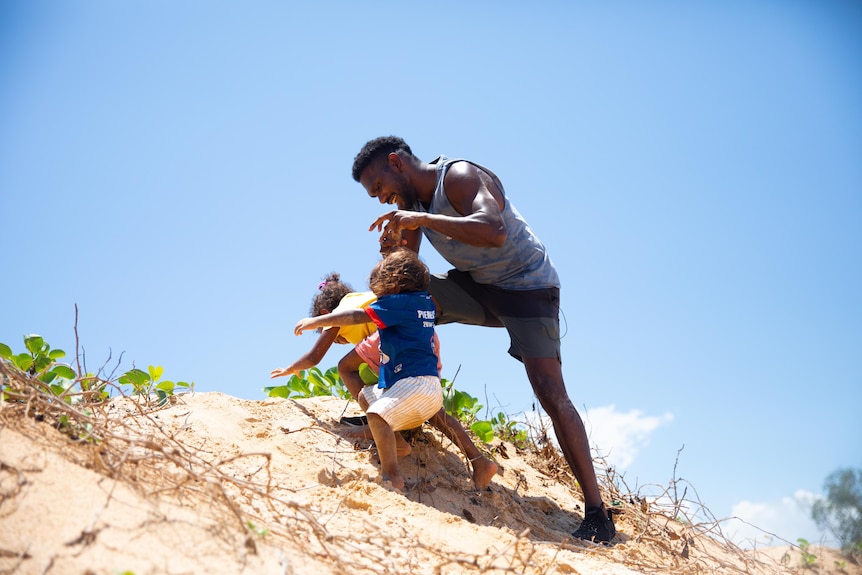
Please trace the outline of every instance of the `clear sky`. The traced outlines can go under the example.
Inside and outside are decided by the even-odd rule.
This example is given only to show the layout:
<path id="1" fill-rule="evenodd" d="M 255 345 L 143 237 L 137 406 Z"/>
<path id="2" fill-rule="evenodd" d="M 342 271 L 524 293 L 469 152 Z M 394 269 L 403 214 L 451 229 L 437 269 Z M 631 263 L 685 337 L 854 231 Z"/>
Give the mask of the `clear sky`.
<path id="1" fill-rule="evenodd" d="M 555 2 L 143 2 L 7 0 L 0 5 L 0 245 L 2 249 L 0 340 L 21 352 L 23 334 L 36 333 L 73 356 L 75 316 L 87 367 L 163 365 L 166 379 L 194 381 L 196 389 L 261 400 L 270 370 L 288 364 L 311 346 L 316 334 L 292 335 L 324 274 L 336 270 L 359 291 L 377 257 L 377 236 L 366 229 L 384 209 L 350 178 L 352 159 L 367 139 L 400 134 L 425 161 L 442 154 L 483 162 L 502 178 L 510 198 L 547 246 L 562 279 L 563 365 L 569 393 L 587 421 L 594 440 L 632 487 L 668 484 L 676 467 L 716 517 L 737 515 L 788 540 L 820 538 L 800 503 L 822 492 L 823 479 L 837 468 L 862 466 L 862 5 L 853 1 Z M 444 374 L 487 406 L 514 416 L 531 408 L 533 397 L 521 366 L 506 354 L 508 339 L 501 329 L 442 326 Z M 433 272 L 448 269 L 426 241 L 421 254 Z M 320 366 L 331 367 L 349 349 L 337 345 Z"/>

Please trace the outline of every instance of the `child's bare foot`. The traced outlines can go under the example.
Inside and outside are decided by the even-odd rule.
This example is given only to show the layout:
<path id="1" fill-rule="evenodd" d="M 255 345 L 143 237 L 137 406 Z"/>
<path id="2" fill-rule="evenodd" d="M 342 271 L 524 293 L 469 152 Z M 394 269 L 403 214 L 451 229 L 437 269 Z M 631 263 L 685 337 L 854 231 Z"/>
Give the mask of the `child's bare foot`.
<path id="1" fill-rule="evenodd" d="M 494 475 L 497 473 L 498 465 L 494 462 L 482 456 L 471 462 L 473 469 L 473 479 L 474 483 L 478 489 L 484 489 L 489 486 Z"/>
<path id="2" fill-rule="evenodd" d="M 397 457 L 402 457 L 406 456 L 410 454 L 412 450 L 412 446 L 405 440 L 401 433 L 397 432 L 395 433 L 396 443 L 396 453 Z"/>
<path id="3" fill-rule="evenodd" d="M 393 488 L 403 491 L 405 490 L 405 482 L 402 476 L 398 475 L 392 475 L 382 474 L 382 481 L 384 482 L 388 481 L 392 484 Z"/>

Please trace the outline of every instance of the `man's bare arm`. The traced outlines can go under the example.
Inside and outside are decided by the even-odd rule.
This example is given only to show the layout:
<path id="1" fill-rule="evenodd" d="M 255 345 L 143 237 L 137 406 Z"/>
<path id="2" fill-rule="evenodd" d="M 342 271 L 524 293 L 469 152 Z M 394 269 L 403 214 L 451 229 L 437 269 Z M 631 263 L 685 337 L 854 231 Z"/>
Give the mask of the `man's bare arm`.
<path id="1" fill-rule="evenodd" d="M 413 240 L 408 233 L 422 227 L 426 227 L 463 243 L 481 247 L 500 247 L 506 239 L 506 230 L 501 211 L 503 200 L 502 192 L 497 188 L 492 179 L 475 167 L 469 164 L 463 167 L 456 164 L 446 176 L 446 192 L 451 204 L 462 215 L 457 217 L 404 210 L 396 210 L 380 216 L 370 225 L 369 230 L 376 228 L 382 235 L 382 240 L 391 241 L 390 236 L 394 238 L 399 232 L 403 235 L 400 243 L 418 252 L 420 234 L 414 234 L 416 249 L 412 244 Z"/>

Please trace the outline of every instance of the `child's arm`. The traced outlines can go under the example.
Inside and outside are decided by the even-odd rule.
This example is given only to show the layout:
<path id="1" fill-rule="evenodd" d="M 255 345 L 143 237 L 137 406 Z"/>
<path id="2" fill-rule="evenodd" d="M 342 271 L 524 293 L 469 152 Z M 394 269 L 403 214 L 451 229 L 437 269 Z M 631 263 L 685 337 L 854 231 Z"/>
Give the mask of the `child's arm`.
<path id="1" fill-rule="evenodd" d="M 364 309 L 348 309 L 314 317 L 304 318 L 297 323 L 294 331 L 295 335 L 300 335 L 303 331 L 326 327 L 353 325 L 368 323 L 370 319 Z"/>
<path id="2" fill-rule="evenodd" d="M 337 337 L 339 330 L 336 328 L 330 328 L 323 331 L 315 342 L 311 349 L 287 367 L 283 368 L 278 368 L 271 371 L 271 378 L 293 375 L 301 371 L 318 365 Z"/>

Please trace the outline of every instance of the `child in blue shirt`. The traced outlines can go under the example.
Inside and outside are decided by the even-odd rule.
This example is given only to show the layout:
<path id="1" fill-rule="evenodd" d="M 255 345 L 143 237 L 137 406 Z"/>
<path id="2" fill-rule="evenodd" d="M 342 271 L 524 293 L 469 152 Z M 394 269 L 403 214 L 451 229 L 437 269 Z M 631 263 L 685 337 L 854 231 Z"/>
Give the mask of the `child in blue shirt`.
<path id="1" fill-rule="evenodd" d="M 367 405 L 368 422 L 380 457 L 383 481 L 389 481 L 396 489 L 404 489 L 405 483 L 397 464 L 395 432 L 416 427 L 435 415 L 442 408 L 443 396 L 438 371 L 438 360 L 432 344 L 436 311 L 433 301 L 427 291 L 430 275 L 427 267 L 419 259 L 416 253 L 407 249 L 399 249 L 386 255 L 372 270 L 369 279 L 369 286 L 377 297 L 377 301 L 363 309 L 349 309 L 300 320 L 295 327 L 295 334 L 319 328 L 367 323 L 370 319 L 377 325 L 380 335 L 380 378 L 377 386 L 366 386 L 361 393 Z"/>
<path id="2" fill-rule="evenodd" d="M 365 411 L 368 399 L 360 393 L 365 385 L 359 374 L 360 366 L 365 363 L 374 373 L 379 374 L 380 333 L 369 316 L 367 324 L 337 327 L 322 330 L 311 349 L 287 367 L 272 370 L 271 377 L 288 376 L 317 365 L 334 343 L 351 343 L 355 347 L 338 362 L 338 372 L 353 398 L 357 400 Z M 472 478 L 476 488 L 483 489 L 488 487 L 499 467 L 480 451 L 467 433 L 459 420 L 441 408 L 428 422 L 443 433 L 459 447 L 472 468 Z M 310 309 L 310 318 L 345 309 L 365 308 L 377 298 L 372 292 L 355 293 L 351 286 L 343 282 L 338 272 L 330 272 L 319 285 Z M 366 424 L 343 433 L 348 437 L 370 438 L 370 430 Z M 412 447 L 396 432 L 397 454 L 400 458 L 410 453 Z M 438 359 L 437 370 L 441 372 L 439 339 L 435 335 L 433 346 Z M 370 391 L 365 395 L 372 395 Z"/>

